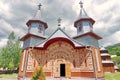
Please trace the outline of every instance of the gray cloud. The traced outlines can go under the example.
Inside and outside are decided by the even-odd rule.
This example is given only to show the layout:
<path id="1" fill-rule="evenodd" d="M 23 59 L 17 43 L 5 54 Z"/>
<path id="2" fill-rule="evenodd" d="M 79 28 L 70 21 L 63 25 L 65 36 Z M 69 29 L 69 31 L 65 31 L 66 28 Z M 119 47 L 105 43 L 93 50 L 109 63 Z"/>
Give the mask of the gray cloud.
<path id="1" fill-rule="evenodd" d="M 0 2 L 1 4 L 5 4 L 2 13 L 0 10 L 0 21 L 3 20 L 4 20 L 5 24 L 1 23 L 0 30 L 0 38 L 7 38 L 7 37 L 12 30 L 16 32 L 16 36 L 17 35 L 21 37 L 27 33 L 27 29 L 26 22 L 34 16 L 37 10 L 38 1 L 34 0 L 10 0 L 12 1 L 6 0 L 1 0 Z M 120 8 L 120 3 L 113 0 L 111 0 L 111 2 L 108 0 L 84 0 L 85 5 L 85 9 L 89 16 L 96 20 L 96 24 L 94 26 L 94 31 L 98 34 L 103 37 L 103 40 L 100 41 L 100 44 L 105 45 L 107 45 L 107 41 L 104 39 L 108 39 L 111 38 L 111 35 L 120 30 L 120 15 L 119 17 L 120 11 L 118 11 Z M 79 2 L 76 0 L 42 0 L 41 2 L 43 6 L 42 5 L 41 16 L 42 14 L 41 20 L 45 21 L 48 25 L 48 29 L 46 31 L 46 35 L 48 35 L 52 33 L 58 26 L 57 25 L 57 20 L 60 16 L 63 20 L 62 21 L 62 27 L 66 27 L 66 31 L 68 34 L 73 36 L 76 35 L 76 31 L 73 25 L 78 16 L 77 12 L 79 12 L 80 11 L 79 4 L 74 2 Z M 109 43 L 113 43 L 113 41 L 109 41 Z M 112 38 L 114 36 L 113 34 Z M 8 28 L 3 28 L 6 27 Z M 78 6 L 75 6 L 76 5 Z M 74 7 L 76 8 L 73 8 Z"/>

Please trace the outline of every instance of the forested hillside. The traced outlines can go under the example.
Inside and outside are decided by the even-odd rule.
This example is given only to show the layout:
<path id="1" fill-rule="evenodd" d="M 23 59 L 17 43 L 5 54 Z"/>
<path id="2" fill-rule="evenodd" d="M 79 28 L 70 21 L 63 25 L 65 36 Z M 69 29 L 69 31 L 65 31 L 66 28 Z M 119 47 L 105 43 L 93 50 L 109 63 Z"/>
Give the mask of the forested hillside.
<path id="1" fill-rule="evenodd" d="M 106 47 L 106 48 L 109 52 L 109 54 L 120 56 L 120 43 L 110 46 Z"/>

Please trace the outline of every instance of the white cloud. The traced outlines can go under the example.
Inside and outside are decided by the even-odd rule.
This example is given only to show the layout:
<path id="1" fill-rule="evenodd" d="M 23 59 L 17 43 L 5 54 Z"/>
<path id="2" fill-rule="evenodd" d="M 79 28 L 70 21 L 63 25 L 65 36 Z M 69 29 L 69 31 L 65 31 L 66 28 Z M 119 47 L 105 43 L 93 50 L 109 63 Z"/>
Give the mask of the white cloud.
<path id="1" fill-rule="evenodd" d="M 11 7 L 9 3 L 6 3 L 2 1 L 0 1 L 0 15 L 2 15 L 2 17 L 7 17 L 7 19 L 14 17 L 13 16 L 11 12 Z"/>
<path id="2" fill-rule="evenodd" d="M 10 24 L 2 19 L 0 21 L 0 30 L 1 36 L 4 36 L 4 38 L 8 36 L 12 31 L 16 33 L 17 36 L 20 36 L 19 32 L 20 33 L 23 35 L 22 31 L 23 33 L 23 31 L 20 30 L 20 29 L 16 27 L 15 29 L 11 24 Z"/>
<path id="3" fill-rule="evenodd" d="M 1 26 L 0 24 L 2 30 L 7 30 L 7 32 L 12 31 L 14 30 L 12 26 L 5 21 L 6 20 L 1 19 L 0 22 Z"/>
<path id="4" fill-rule="evenodd" d="M 83 0 L 84 2 L 84 7 L 88 15 L 94 19 L 95 19 L 96 23 L 94 25 L 94 31 L 98 34 L 104 38 L 100 41 L 100 44 L 105 45 L 117 43 L 119 38 L 118 36 L 120 35 L 119 30 L 120 32 L 120 2 L 116 0 Z M 39 2 L 38 0 L 10 0 L 12 1 L 6 0 L 0 0 L 0 38 L 7 37 L 11 31 L 14 31 L 16 34 L 17 35 L 21 37 L 27 33 L 27 31 L 26 22 L 33 17 L 37 9 L 37 4 L 38 6 Z M 66 32 L 71 35 L 75 35 L 76 34 L 76 30 L 74 27 L 74 21 L 78 18 L 80 10 L 79 0 L 51 0 L 42 0 L 41 2 L 43 6 L 42 7 L 42 12 L 41 10 L 43 20 L 48 23 L 48 28 L 46 31 L 46 33 L 47 35 L 53 32 L 57 27 L 57 21 L 58 17 L 61 17 L 63 19 L 61 25 L 63 26 L 61 27 L 66 27 Z M 111 39 L 111 38 L 115 38 L 116 39 Z"/>
<path id="5" fill-rule="evenodd" d="M 0 42 L 0 49 L 6 45 L 8 40 L 9 39 L 1 39 Z"/>
<path id="6" fill-rule="evenodd" d="M 113 44 L 120 43 L 120 31 L 118 31 L 114 33 L 109 36 L 105 37 L 103 38 L 105 39 L 100 40 L 100 43 L 104 46 L 112 45 Z"/>

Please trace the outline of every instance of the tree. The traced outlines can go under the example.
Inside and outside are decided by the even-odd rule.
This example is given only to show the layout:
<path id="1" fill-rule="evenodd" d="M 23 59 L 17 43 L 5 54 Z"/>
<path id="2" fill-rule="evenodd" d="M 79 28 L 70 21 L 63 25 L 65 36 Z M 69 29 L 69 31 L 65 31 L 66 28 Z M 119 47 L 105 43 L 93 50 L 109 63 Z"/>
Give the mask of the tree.
<path id="1" fill-rule="evenodd" d="M 116 57 L 113 57 L 112 59 L 115 63 L 116 64 L 120 64 L 120 56 Z"/>
<path id="2" fill-rule="evenodd" d="M 109 54 L 120 56 L 120 43 L 110 46 L 106 47 L 106 48 L 109 52 Z"/>
<path id="3" fill-rule="evenodd" d="M 16 37 L 14 33 L 15 32 L 11 32 L 8 38 L 7 45 L 1 49 L 0 56 L 0 67 L 11 69 L 15 69 L 19 67 L 18 66 L 20 58 L 20 54 L 22 50 L 20 47 L 20 41 L 19 37 Z"/>
<path id="4" fill-rule="evenodd" d="M 120 52 L 116 52 L 116 55 L 119 56 L 120 56 Z"/>
<path id="5" fill-rule="evenodd" d="M 116 65 L 116 67 L 117 65 L 120 71 L 120 56 L 119 56 L 112 58 L 112 59 Z"/>

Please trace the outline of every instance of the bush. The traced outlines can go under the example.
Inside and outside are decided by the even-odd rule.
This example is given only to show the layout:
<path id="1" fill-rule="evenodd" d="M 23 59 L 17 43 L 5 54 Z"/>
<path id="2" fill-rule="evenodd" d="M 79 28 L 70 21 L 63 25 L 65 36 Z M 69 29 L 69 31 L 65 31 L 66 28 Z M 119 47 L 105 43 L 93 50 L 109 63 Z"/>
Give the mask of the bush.
<path id="1" fill-rule="evenodd" d="M 34 72 L 33 77 L 32 75 L 32 80 L 46 80 L 46 77 L 44 72 L 43 71 L 42 67 L 39 68 L 41 69 L 36 69 Z"/>

